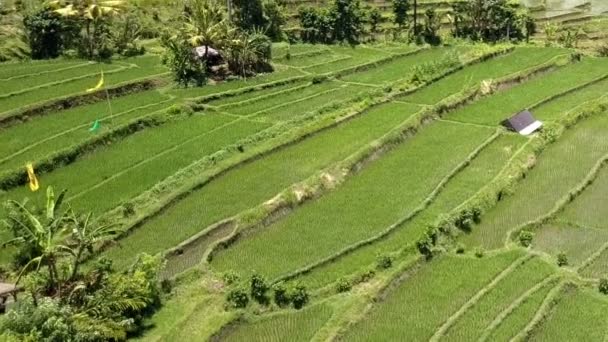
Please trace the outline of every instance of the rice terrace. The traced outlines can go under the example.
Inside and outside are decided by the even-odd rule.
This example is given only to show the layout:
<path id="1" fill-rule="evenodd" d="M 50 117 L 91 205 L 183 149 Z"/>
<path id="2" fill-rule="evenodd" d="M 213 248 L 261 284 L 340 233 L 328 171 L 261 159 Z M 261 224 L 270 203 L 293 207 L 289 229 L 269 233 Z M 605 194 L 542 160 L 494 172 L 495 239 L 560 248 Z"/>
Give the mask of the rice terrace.
<path id="1" fill-rule="evenodd" d="M 608 3 L 599 0 L 0 0 L 0 341 L 608 341 Z"/>

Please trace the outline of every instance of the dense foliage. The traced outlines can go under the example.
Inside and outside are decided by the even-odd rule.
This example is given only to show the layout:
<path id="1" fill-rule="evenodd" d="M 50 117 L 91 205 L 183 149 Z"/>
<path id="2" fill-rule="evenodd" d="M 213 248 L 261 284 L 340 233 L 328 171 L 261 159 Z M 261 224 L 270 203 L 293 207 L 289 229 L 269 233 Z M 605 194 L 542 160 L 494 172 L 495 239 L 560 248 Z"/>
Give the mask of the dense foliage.
<path id="1" fill-rule="evenodd" d="M 187 10 L 182 14 L 178 21 L 184 23 L 176 29 L 177 33 L 171 32 L 166 32 L 162 40 L 165 51 L 164 61 L 172 69 L 175 81 L 187 87 L 190 83 L 201 86 L 207 78 L 224 78 L 230 75 L 245 77 L 252 76 L 260 72 L 268 72 L 273 70 L 270 64 L 272 41 L 253 24 L 247 31 L 237 27 L 230 21 L 225 7 L 214 0 L 195 0 L 189 2 Z M 275 23 L 274 35 L 280 35 L 280 25 Z M 194 53 L 197 47 L 202 50 L 202 54 Z M 245 18 L 252 18 L 250 14 Z M 213 48 L 214 53 L 210 54 Z"/>
<path id="2" fill-rule="evenodd" d="M 354 44 L 358 43 L 363 32 L 363 25 L 367 14 L 362 10 L 359 0 L 333 0 L 327 8 L 308 7 L 300 8 L 299 15 L 302 31 L 301 37 L 303 41 L 313 43 L 323 43 L 346 42 L 350 44 Z"/>
<path id="3" fill-rule="evenodd" d="M 529 36 L 534 33 L 534 29 L 533 20 L 526 9 L 517 2 L 508 0 L 468 0 L 470 1 L 457 3 L 453 5 L 454 15 L 454 36 L 468 38 L 475 40 L 482 40 L 488 42 L 495 42 L 501 40 L 521 40 Z"/>
<path id="4" fill-rule="evenodd" d="M 159 306 L 161 292 L 157 277 L 162 265 L 161 258 L 141 255 L 126 272 L 118 272 L 113 269 L 110 261 L 102 259 L 93 262 L 85 271 L 81 265 L 94 255 L 95 249 L 105 242 L 114 238 L 120 232 L 111 226 L 97 224 L 91 214 L 79 215 L 70 208 L 64 209 L 65 191 L 56 196 L 50 186 L 47 190 L 47 203 L 44 210 L 38 210 L 25 202 L 8 201 L 6 205 L 8 214 L 2 223 L 15 237 L 4 244 L 16 247 L 19 251 L 15 266 L 18 271 L 17 283 L 23 287 L 26 293 L 6 315 L 0 319 L 0 338 L 7 339 L 55 341 L 120 341 L 142 330 L 144 317 L 150 314 Z"/>

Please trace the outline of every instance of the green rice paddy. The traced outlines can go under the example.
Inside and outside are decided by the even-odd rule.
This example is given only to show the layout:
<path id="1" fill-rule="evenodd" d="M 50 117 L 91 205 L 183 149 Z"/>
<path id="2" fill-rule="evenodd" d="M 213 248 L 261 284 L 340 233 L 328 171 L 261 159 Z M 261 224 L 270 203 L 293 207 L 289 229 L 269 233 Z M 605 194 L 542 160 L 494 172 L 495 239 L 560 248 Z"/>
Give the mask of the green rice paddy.
<path id="1" fill-rule="evenodd" d="M 140 341 L 212 340 L 217 341 L 507 341 L 515 338 L 536 341 L 606 341 L 608 299 L 597 290 L 598 279 L 608 277 L 607 174 L 605 165 L 589 174 L 608 153 L 608 96 L 608 59 L 591 57 L 568 59 L 571 50 L 522 45 L 478 61 L 469 58 L 501 48 L 459 42 L 450 47 L 426 48 L 395 43 L 353 46 L 274 44 L 274 73 L 186 88 L 175 87 L 157 55 L 120 59 L 107 63 L 66 60 L 0 64 L 0 118 L 19 117 L 0 125 L 0 173 L 4 186 L 0 201 L 29 199 L 28 206 L 43 207 L 46 186 L 68 190 L 67 199 L 74 210 L 119 223 L 129 232 L 94 255 L 108 258 L 117 269 L 126 269 L 140 253 L 165 255 L 164 285 L 173 285 L 156 316 L 146 318 L 149 328 L 135 338 Z M 238 286 L 249 292 L 250 277 L 255 271 L 271 283 L 286 277 L 285 287 L 305 286 L 310 297 L 303 309 L 250 302 L 245 309 L 229 309 L 225 295 Z M 452 227 L 439 231 L 432 257 L 421 257 L 417 243 L 428 229 L 480 199 L 489 203 L 469 232 Z M 418 66 L 443 59 L 448 54 L 459 58 L 461 66 L 436 71 L 442 77 L 409 93 L 412 72 Z M 500 127 L 501 121 L 527 108 L 545 124 L 542 132 L 525 137 Z M 106 88 L 131 86 L 143 80 L 152 80 L 147 87 L 98 99 L 76 100 L 97 83 L 103 69 Z M 29 161 L 34 163 L 42 190 L 32 193 L 19 175 Z M 460 99 L 489 79 L 497 88 L 455 106 L 443 106 L 447 99 Z M 486 191 L 521 169 L 532 166 L 495 199 Z M 531 246 L 525 249 L 510 235 L 525 225 L 533 234 Z M 0 269 L 10 268 L 14 249 L 0 250 Z M 289 203 L 267 216 L 280 194 Z M 580 191 L 569 195 L 589 176 L 593 179 Z M 8 240 L 12 233 L 0 229 L 0 241 Z M 559 254 L 566 254 L 567 265 L 558 265 Z M 589 111 L 575 120 L 573 115 L 584 109 Z M 236 276 L 234 285 L 227 281 L 227 274 Z M 101 129 L 89 130 L 97 119 Z"/>

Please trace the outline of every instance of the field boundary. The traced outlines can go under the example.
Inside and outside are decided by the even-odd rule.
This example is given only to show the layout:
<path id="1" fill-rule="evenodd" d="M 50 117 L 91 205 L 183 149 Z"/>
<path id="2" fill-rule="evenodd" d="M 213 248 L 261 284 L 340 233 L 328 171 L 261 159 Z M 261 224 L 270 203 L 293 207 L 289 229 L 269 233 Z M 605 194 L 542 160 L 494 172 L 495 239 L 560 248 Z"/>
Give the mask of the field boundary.
<path id="1" fill-rule="evenodd" d="M 453 314 L 438 328 L 429 340 L 432 342 L 436 342 L 440 340 L 458 320 L 463 315 L 471 308 L 475 306 L 479 300 L 483 298 L 486 294 L 492 290 L 505 278 L 522 265 L 534 258 L 534 255 L 526 254 L 513 262 L 513 263 L 503 270 L 488 283 L 484 286 L 472 297 L 467 301 Z"/>
<path id="2" fill-rule="evenodd" d="M 17 79 L 33 77 L 48 74 L 74 69 L 89 65 L 95 64 L 89 61 L 84 61 L 83 59 L 82 63 L 72 65 L 65 67 L 64 67 L 57 69 L 50 70 L 27 74 L 23 74 L 6 78 L 0 79 L 0 81 L 11 81 Z M 67 65 L 70 62 L 66 62 Z"/>
<path id="3" fill-rule="evenodd" d="M 364 99 L 345 110 L 340 110 L 327 117 L 315 121 L 311 124 L 293 131 L 288 128 L 293 127 L 296 122 L 287 122 L 276 126 L 273 131 L 260 134 L 229 146 L 208 157 L 202 159 L 179 171 L 141 194 L 100 216 L 99 222 L 114 222 L 126 228 L 124 236 L 183 197 L 203 186 L 208 182 L 232 168 L 256 159 L 277 149 L 294 143 L 323 129 L 329 128 L 364 112 L 373 105 L 388 102 L 392 98 L 422 88 L 435 81 L 463 68 L 512 51 L 515 47 L 509 46 L 500 46 L 474 58 L 456 67 L 445 71 L 426 82 L 401 88 L 398 93 L 393 92 L 379 99 Z M 123 205 L 134 205 L 136 213 L 127 217 L 123 213 Z M 310 121 L 319 113 L 311 113 L 307 116 L 300 118 L 297 124 Z M 209 229 L 205 229 L 193 237 L 193 241 L 209 233 Z M 251 149 L 242 154 L 242 148 L 252 145 Z M 251 145 L 261 141 L 265 144 Z M 237 158 L 227 158 L 233 155 Z M 267 83 L 261 87 L 268 87 Z M 100 250 L 106 249 L 103 245 Z M 162 196 L 163 192 L 168 195 Z"/>
<path id="4" fill-rule="evenodd" d="M 481 152 L 501 135 L 500 131 L 497 131 L 479 145 L 460 163 L 453 169 L 437 184 L 426 198 L 413 210 L 404 217 L 398 220 L 377 234 L 369 238 L 352 244 L 330 256 L 313 263 L 286 275 L 277 278 L 273 283 L 290 280 L 300 275 L 308 273 L 317 268 L 332 262 L 365 246 L 370 245 L 388 236 L 393 232 L 404 224 L 410 221 L 431 205 L 436 198 L 450 181 L 464 169 L 469 165 L 471 161 L 477 157 Z"/>
<path id="5" fill-rule="evenodd" d="M 530 322 L 515 336 L 509 341 L 513 342 L 518 341 L 523 341 L 530 337 L 534 330 L 543 323 L 543 322 L 548 316 L 554 307 L 558 304 L 559 300 L 558 296 L 569 287 L 574 286 L 573 284 L 570 284 L 564 281 L 562 281 L 555 286 L 547 295 L 538 309 Z"/>
<path id="6" fill-rule="evenodd" d="M 122 139 L 137 132 L 145 129 L 162 125 L 174 119 L 166 116 L 167 108 L 152 112 L 141 117 L 136 118 L 101 135 L 94 136 L 78 144 L 59 150 L 36 161 L 35 162 L 37 174 L 42 174 L 49 173 L 58 168 L 72 163 L 82 156 L 96 150 L 97 148 Z M 0 175 L 0 189 L 4 191 L 14 188 L 27 183 L 28 179 L 27 173 L 24 168 L 19 168 Z"/>
<path id="7" fill-rule="evenodd" d="M 597 178 L 600 172 L 608 163 L 608 153 L 602 156 L 594 165 L 591 169 L 581 181 L 565 195 L 560 198 L 549 212 L 534 219 L 524 223 L 514 228 L 507 233 L 505 244 L 507 244 L 513 240 L 515 234 L 528 228 L 531 229 L 537 229 L 542 225 L 549 222 L 553 218 L 585 191 Z"/>
<path id="8" fill-rule="evenodd" d="M 541 71 L 551 67 L 557 63 L 560 59 L 556 57 L 564 57 L 561 55 L 555 57 L 544 63 L 540 63 L 535 67 L 525 69 L 522 73 L 514 73 L 510 75 L 513 79 L 521 81 Z M 177 247 L 168 250 L 169 255 L 186 247 L 192 242 L 205 237 L 214 226 L 210 226 L 188 240 L 186 244 L 182 243 Z M 268 207 L 268 203 L 256 208 L 264 213 L 262 216 L 267 217 L 279 209 L 292 206 L 293 205 L 289 200 L 274 208 Z M 494 56 L 500 55 L 512 51 L 512 48 L 503 48 L 503 49 L 481 56 L 476 59 L 464 64 L 467 65 L 474 64 L 477 62 L 484 61 Z M 222 221 L 223 224 L 230 220 L 238 220 L 252 213 L 252 209 L 244 214 L 238 215 L 229 219 Z M 459 66 L 447 73 L 430 81 L 426 85 L 438 79 L 463 68 L 463 66 Z M 440 110 L 445 111 L 449 109 L 450 105 L 442 101 L 439 106 Z M 410 93 L 414 90 L 407 90 L 402 93 L 398 93 L 393 96 L 396 98 L 401 96 L 405 93 Z M 504 82 L 514 82 L 509 78 L 504 77 L 500 79 Z M 219 244 L 227 243 L 230 238 L 216 242 Z M 279 195 L 272 201 L 276 203 L 276 199 L 282 197 Z M 212 254 L 208 253 L 204 260 L 206 260 Z M 256 221 L 263 221 L 265 218 L 261 218 Z M 211 251 L 218 246 L 212 246 Z M 476 94 L 476 91 L 472 91 L 473 95 Z M 382 101 L 377 102 L 382 104 Z"/>
<path id="9" fill-rule="evenodd" d="M 496 177 L 474 195 L 450 212 L 446 218 L 437 223 L 441 230 L 448 231 L 456 236 L 460 233 L 457 231 L 453 231 L 447 227 L 457 226 L 457 221 L 473 212 L 483 212 L 495 206 L 495 204 L 501 200 L 502 196 L 511 192 L 513 186 L 518 183 L 521 178 L 535 166 L 536 159 L 545 148 L 550 144 L 554 142 L 563 134 L 565 130 L 574 125 L 579 121 L 591 116 L 603 113 L 608 107 L 608 101 L 605 100 L 582 107 L 577 111 L 572 111 L 555 122 L 555 125 L 549 127 L 539 135 L 534 136 L 515 153 L 510 160 Z"/>
<path id="10" fill-rule="evenodd" d="M 76 126 L 72 126 L 68 129 L 64 130 L 53 135 L 38 141 L 37 142 L 19 150 L 14 152 L 0 160 L 0 164 L 9 161 L 13 158 L 22 154 L 34 148 L 47 142 L 57 138 L 63 135 L 71 133 L 83 128 L 90 126 L 90 123 L 84 123 Z M 100 121 L 104 121 L 108 119 L 112 120 L 117 117 L 137 111 L 172 101 L 175 98 L 171 96 L 166 99 L 158 102 L 144 105 L 132 108 L 128 110 L 119 112 L 111 115 L 103 117 Z"/>
<path id="11" fill-rule="evenodd" d="M 110 97 L 120 97 L 135 93 L 157 88 L 164 85 L 167 81 L 163 76 L 169 74 L 165 73 L 155 75 L 141 78 L 120 83 L 111 87 L 91 93 L 85 93 L 84 91 L 79 94 L 74 94 L 56 98 L 25 106 L 18 110 L 5 112 L 0 114 L 0 128 L 6 128 L 25 120 L 27 120 L 33 117 L 46 115 L 52 112 L 71 108 L 86 104 L 90 104 L 106 100 L 106 89 Z"/>
<path id="12" fill-rule="evenodd" d="M 498 315 L 495 318 L 485 329 L 478 341 L 483 342 L 487 341 L 491 334 L 502 324 L 504 320 L 508 317 L 518 308 L 524 303 L 533 295 L 544 287 L 560 278 L 560 275 L 554 274 L 549 276 L 529 289 L 514 301 Z"/>
<path id="13" fill-rule="evenodd" d="M 66 84 L 71 82 L 96 76 L 100 74 L 99 72 L 93 72 L 91 73 L 73 77 L 58 81 L 46 83 L 28 88 L 24 88 L 19 90 L 4 94 L 0 94 L 0 100 L 9 98 L 26 93 L 63 84 Z M 125 65 L 121 63 L 120 65 L 117 65 L 117 67 L 105 72 L 106 75 L 110 75 L 122 72 L 133 67 L 132 65 Z"/>

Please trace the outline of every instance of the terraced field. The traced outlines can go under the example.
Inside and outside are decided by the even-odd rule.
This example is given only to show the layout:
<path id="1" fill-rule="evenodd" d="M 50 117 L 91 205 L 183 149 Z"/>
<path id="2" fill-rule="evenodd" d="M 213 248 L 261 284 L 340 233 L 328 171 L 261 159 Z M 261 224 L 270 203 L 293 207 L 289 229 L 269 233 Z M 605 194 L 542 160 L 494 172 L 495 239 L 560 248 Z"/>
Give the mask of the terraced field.
<path id="1" fill-rule="evenodd" d="M 277 45 L 273 48 L 275 72 L 251 78 L 185 89 L 174 87 L 156 55 L 103 64 L 73 61 L 40 62 L 0 66 L 0 200 L 31 198 L 29 205 L 43 207 L 44 191 L 30 192 L 24 165 L 33 161 L 42 188 L 68 189 L 67 199 L 75 210 L 94 213 L 99 222 L 114 223 L 125 231 L 114 244 L 96 246 L 96 253 L 111 260 L 116 268 L 125 270 L 140 253 L 163 254 L 168 260 L 161 277 L 174 287 L 156 316 L 150 318 L 150 329 L 136 338 L 143 341 L 206 340 L 256 341 L 363 340 L 501 341 L 514 340 L 570 341 L 579 340 L 604 341 L 608 333 L 605 323 L 608 299 L 596 289 L 608 272 L 608 231 L 605 226 L 608 150 L 608 59 L 585 57 L 578 61 L 561 48 L 464 45 L 429 49 L 404 45 L 368 46 Z M 302 309 L 250 302 L 245 309 L 229 309 L 224 299 L 231 290 L 248 287 L 253 273 L 261 274 L 270 285 L 305 286 L 310 297 Z M 545 124 L 541 131 L 525 137 L 502 127 L 501 121 L 526 108 Z M 456 63 L 431 71 L 425 83 L 411 78 L 415 70 L 448 59 Z M 84 91 L 96 84 L 102 69 L 110 97 L 108 104 L 105 91 L 89 94 Z M 521 246 L 518 236 L 523 229 L 532 232 L 531 246 Z M 9 265 L 15 251 L 0 250 L 0 264 Z M 10 232 L 0 231 L 1 240 L 10 238 Z M 568 261 L 558 265 L 558 255 L 565 255 Z M 97 119 L 102 127 L 89 130 Z"/>

